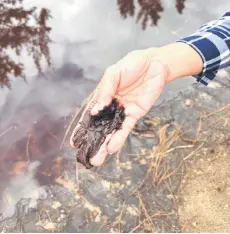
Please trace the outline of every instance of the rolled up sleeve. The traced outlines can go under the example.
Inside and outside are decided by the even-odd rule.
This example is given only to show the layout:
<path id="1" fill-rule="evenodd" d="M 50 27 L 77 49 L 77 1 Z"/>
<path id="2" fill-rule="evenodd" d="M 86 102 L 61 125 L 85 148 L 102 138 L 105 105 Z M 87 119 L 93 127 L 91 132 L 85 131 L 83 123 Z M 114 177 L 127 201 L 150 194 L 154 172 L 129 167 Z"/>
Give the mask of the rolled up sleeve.
<path id="1" fill-rule="evenodd" d="M 195 76 L 196 80 L 202 84 L 206 85 L 215 78 L 218 71 L 223 68 L 230 66 L 230 11 L 218 19 L 210 22 L 202 26 L 193 34 L 189 36 L 182 38 L 176 42 L 181 42 L 185 43 L 189 45 L 198 52 L 201 57 L 203 61 L 203 69 L 201 73 Z"/>

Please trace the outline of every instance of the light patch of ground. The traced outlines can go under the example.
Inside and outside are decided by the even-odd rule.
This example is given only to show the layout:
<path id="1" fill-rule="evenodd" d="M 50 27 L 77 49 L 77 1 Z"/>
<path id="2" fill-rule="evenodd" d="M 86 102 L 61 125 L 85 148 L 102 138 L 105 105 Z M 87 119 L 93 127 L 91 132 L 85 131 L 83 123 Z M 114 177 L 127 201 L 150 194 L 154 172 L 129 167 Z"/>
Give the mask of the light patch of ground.
<path id="1" fill-rule="evenodd" d="M 179 208 L 179 214 L 180 224 L 183 232 L 230 232 L 230 155 L 230 143 L 228 139 L 224 145 L 218 146 L 211 150 L 209 149 L 207 153 L 201 154 L 194 164 L 192 166 L 183 184 L 180 195 Z"/>

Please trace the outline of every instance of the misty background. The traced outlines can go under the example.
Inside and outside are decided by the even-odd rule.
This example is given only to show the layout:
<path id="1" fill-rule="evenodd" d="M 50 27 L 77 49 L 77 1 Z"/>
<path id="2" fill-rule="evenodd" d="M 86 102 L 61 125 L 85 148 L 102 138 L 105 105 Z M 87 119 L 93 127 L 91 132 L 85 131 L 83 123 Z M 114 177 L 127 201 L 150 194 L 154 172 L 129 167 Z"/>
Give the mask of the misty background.
<path id="1" fill-rule="evenodd" d="M 44 61 L 42 65 L 44 73 L 37 78 L 37 70 L 32 59 L 25 53 L 19 58 L 25 65 L 26 80 L 11 78 L 12 89 L 2 88 L 0 94 L 0 124 L 1 130 L 13 125 L 6 138 L 0 140 L 0 144 L 10 150 L 18 140 L 26 136 L 28 126 L 35 124 L 42 116 L 47 115 L 55 121 L 62 117 L 67 117 L 70 113 L 75 111 L 96 85 L 105 69 L 110 65 L 116 62 L 132 50 L 164 45 L 173 42 L 182 37 L 192 33 L 203 24 L 224 14 L 226 9 L 230 9 L 230 0 L 186 0 L 182 14 L 178 13 L 173 0 L 162 0 L 164 11 L 160 13 L 161 17 L 157 26 L 148 26 L 143 30 L 141 23 L 136 23 L 136 16 L 122 19 L 116 0 L 24 0 L 23 5 L 27 8 L 34 7 L 50 9 L 52 17 L 48 22 L 52 29 L 51 36 L 50 52 L 52 61 L 52 66 L 48 68 Z M 14 181 L 9 182 L 3 177 L 0 186 L 4 189 L 8 186 L 8 191 L 16 204 L 20 196 L 30 195 L 27 193 L 40 185 L 34 180 L 33 164 L 27 174 L 19 177 Z M 194 78 L 188 77 L 168 84 L 158 102 L 169 98 L 175 93 L 195 82 Z M 23 192 L 14 193 L 19 190 L 23 186 Z M 136 9 L 139 7 L 136 1 Z"/>

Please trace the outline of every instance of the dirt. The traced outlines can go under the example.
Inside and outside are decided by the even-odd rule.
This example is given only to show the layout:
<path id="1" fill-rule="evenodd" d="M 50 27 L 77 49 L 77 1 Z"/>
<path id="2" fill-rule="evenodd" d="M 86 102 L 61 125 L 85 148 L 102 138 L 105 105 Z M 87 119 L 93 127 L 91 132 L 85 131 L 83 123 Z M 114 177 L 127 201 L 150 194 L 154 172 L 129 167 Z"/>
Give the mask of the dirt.
<path id="1" fill-rule="evenodd" d="M 230 115 L 230 84 L 228 79 L 222 79 L 207 87 L 197 84 L 175 95 L 173 99 L 164 102 L 152 108 L 148 115 L 141 119 L 131 133 L 123 149 L 116 154 L 109 156 L 103 166 L 87 170 L 79 164 L 76 172 L 71 169 L 75 164 L 75 150 L 70 148 L 68 136 L 65 141 L 61 143 L 61 136 L 52 134 L 52 139 L 59 138 L 50 147 L 57 150 L 57 143 L 62 145 L 60 152 L 53 151 L 52 164 L 55 169 L 52 175 L 52 182 L 38 184 L 36 173 L 38 168 L 34 163 L 39 161 L 43 167 L 42 172 L 46 171 L 46 162 L 38 159 L 44 154 L 38 154 L 33 161 L 33 156 L 38 151 L 40 144 L 37 138 L 36 144 L 32 142 L 36 147 L 33 152 L 27 145 L 28 139 L 20 146 L 21 152 L 26 152 L 30 149 L 30 162 L 26 164 L 27 170 L 21 164 L 14 171 L 14 177 L 9 177 L 6 181 L 6 187 L 2 186 L 0 227 L 0 231 L 9 232 L 132 232 L 169 232 L 219 230 L 217 229 L 228 230 L 228 179 L 229 163 Z M 68 167 L 60 166 L 60 157 L 68 162 Z M 4 211 L 10 209 L 16 212 L 9 214 Z M 50 172 L 45 176 L 50 179 Z M 42 135 L 42 140 L 47 139 Z M 13 160 L 11 166 L 15 165 Z"/>
<path id="2" fill-rule="evenodd" d="M 199 127 L 198 139 L 204 143 L 201 148 L 198 154 L 195 154 L 188 168 L 188 172 L 182 181 L 180 191 L 178 194 L 178 211 L 180 227 L 183 232 L 230 232 L 230 225 L 229 221 L 230 217 L 230 137 L 230 101 L 229 82 L 224 91 L 218 88 L 214 89 L 214 92 L 208 92 L 212 95 L 209 101 L 212 105 L 219 102 L 219 107 L 215 110 L 211 112 L 203 114 L 203 119 Z M 227 104 L 223 104 L 225 99 Z M 223 95 L 223 92 L 228 92 Z"/>
<path id="3" fill-rule="evenodd" d="M 113 132 L 120 129 L 123 122 L 125 118 L 124 107 L 119 104 L 117 99 L 113 99 L 109 105 L 104 107 L 99 113 L 95 115 L 91 115 L 87 107 L 87 109 L 80 118 L 80 122 L 77 125 L 72 134 L 71 141 L 73 145 L 78 151 L 76 156 L 77 162 L 81 163 L 88 169 L 92 167 L 90 163 L 90 159 L 95 156 L 104 142 L 107 136 Z"/>
<path id="4" fill-rule="evenodd" d="M 196 161 L 192 166 L 183 184 L 183 188 L 180 194 L 179 213 L 180 223 L 184 232 L 230 232 L 230 225 L 229 221 L 230 217 L 230 148 L 230 139 L 226 145 L 215 146 L 215 149 L 208 150 L 208 153 L 200 154 Z"/>

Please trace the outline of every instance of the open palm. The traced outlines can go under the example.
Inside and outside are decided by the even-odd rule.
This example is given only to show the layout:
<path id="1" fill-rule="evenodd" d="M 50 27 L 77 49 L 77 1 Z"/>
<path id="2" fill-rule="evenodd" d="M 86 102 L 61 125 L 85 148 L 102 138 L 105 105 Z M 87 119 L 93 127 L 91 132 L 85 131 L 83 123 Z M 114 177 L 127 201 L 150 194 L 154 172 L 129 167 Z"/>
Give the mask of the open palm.
<path id="1" fill-rule="evenodd" d="M 95 114 L 106 105 L 108 105 L 115 96 L 125 108 L 126 117 L 123 123 L 122 128 L 108 137 L 97 154 L 91 160 L 92 165 L 101 165 L 108 153 L 109 155 L 119 150 L 123 145 L 131 130 L 139 119 L 147 113 L 161 93 L 166 81 L 165 81 L 168 74 L 166 67 L 158 61 L 153 58 L 154 57 L 152 51 L 146 50 L 138 50 L 130 53 L 118 62 L 107 69 L 102 79 L 99 84 L 99 87 L 93 99 L 95 103 L 94 107 L 91 112 Z"/>

